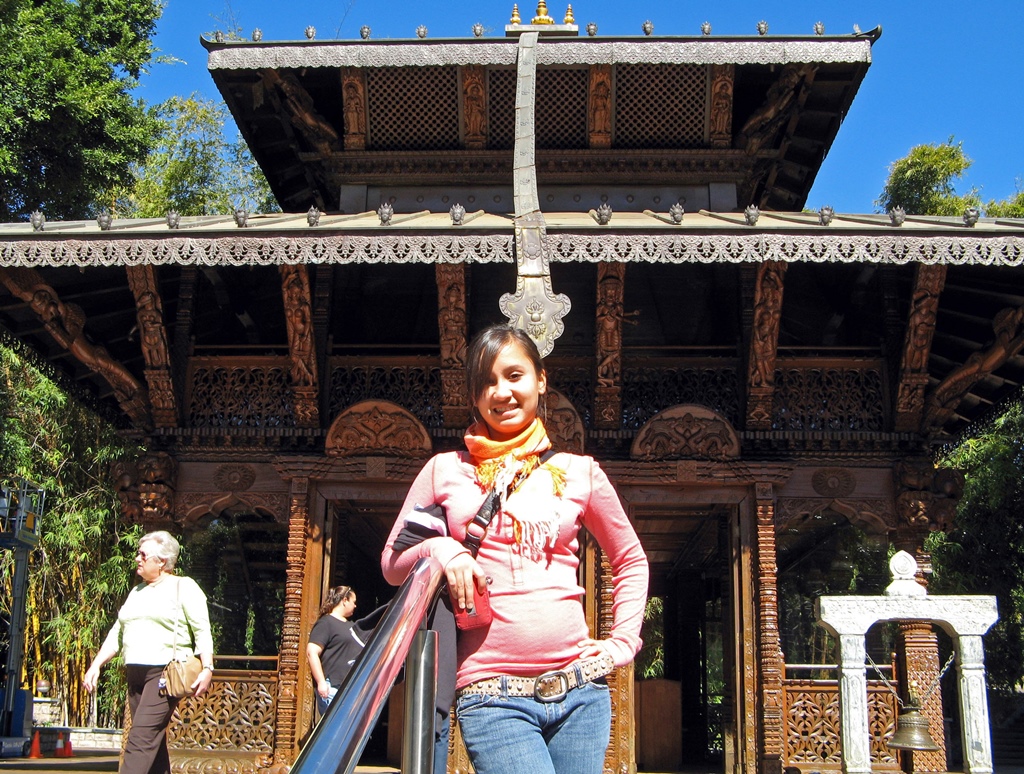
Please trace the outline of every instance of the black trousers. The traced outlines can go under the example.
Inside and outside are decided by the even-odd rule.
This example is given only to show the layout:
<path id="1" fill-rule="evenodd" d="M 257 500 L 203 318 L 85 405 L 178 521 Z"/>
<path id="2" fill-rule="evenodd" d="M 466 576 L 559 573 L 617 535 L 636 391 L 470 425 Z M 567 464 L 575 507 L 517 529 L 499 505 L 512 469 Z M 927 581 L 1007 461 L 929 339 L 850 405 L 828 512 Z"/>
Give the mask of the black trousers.
<path id="1" fill-rule="evenodd" d="M 120 774 L 170 774 L 170 762 L 166 739 L 166 730 L 178 702 L 175 698 L 159 695 L 159 683 L 163 666 L 127 665 L 128 702 L 131 715 L 131 726 L 124 748 L 123 761 L 119 770 Z"/>

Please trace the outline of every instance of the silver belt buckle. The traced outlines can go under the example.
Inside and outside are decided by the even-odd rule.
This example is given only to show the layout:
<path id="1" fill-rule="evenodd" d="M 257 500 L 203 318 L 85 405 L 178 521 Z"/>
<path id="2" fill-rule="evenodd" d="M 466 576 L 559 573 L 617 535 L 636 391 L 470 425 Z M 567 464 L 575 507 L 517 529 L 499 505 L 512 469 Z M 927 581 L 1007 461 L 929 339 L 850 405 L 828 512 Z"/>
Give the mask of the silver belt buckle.
<path id="1" fill-rule="evenodd" d="M 541 675 L 535 679 L 534 695 L 537 700 L 544 703 L 551 703 L 560 701 L 565 698 L 569 689 L 568 675 L 565 671 L 555 670 Z"/>

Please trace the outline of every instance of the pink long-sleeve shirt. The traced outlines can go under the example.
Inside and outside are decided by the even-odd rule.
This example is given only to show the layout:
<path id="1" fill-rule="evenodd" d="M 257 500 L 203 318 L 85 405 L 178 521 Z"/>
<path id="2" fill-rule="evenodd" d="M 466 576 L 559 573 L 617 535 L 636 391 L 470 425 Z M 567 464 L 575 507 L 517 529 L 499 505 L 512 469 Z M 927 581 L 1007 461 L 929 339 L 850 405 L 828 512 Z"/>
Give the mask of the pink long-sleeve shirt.
<path id="1" fill-rule="evenodd" d="M 613 625 L 607 645 L 617 667 L 629 664 L 641 646 L 640 631 L 647 594 L 648 566 L 646 555 L 611 483 L 593 458 L 561 452 L 547 462 L 566 472 L 562 494 L 556 497 L 551 473 L 543 466 L 534 471 L 508 499 L 503 510 L 494 517 L 476 559 L 489 579 L 493 620 L 489 627 L 459 632 L 457 688 L 496 675 L 536 676 L 550 670 L 564 668 L 580 656 L 579 642 L 590 637 L 581 602 L 584 592 L 577 579 L 578 532 L 583 525 L 597 540 L 613 568 Z M 402 583 L 418 559 L 432 555 L 444 567 L 457 555 L 468 551 L 462 544 L 468 526 L 484 499 L 466 452 L 436 454 L 421 470 L 411 488 L 382 553 L 382 568 L 385 578 L 394 585 Z M 446 509 L 450 536 L 430 538 L 400 553 L 392 550 L 405 518 L 417 505 L 427 507 L 435 502 Z M 514 541 L 512 516 L 531 522 L 531 514 L 552 514 L 558 514 L 558 535 L 540 557 L 533 557 Z"/>

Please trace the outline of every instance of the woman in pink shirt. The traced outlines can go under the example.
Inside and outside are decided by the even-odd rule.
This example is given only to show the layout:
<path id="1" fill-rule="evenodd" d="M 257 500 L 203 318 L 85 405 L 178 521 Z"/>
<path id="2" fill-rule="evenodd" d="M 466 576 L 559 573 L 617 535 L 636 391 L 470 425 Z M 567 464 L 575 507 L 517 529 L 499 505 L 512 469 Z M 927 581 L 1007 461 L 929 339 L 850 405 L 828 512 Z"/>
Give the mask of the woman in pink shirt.
<path id="1" fill-rule="evenodd" d="M 604 678 L 614 667 L 628 665 L 640 648 L 640 630 L 647 592 L 648 568 L 645 553 L 606 475 L 591 457 L 554 452 L 538 413 L 548 382 L 537 347 L 523 330 L 494 325 L 477 335 L 467 352 L 468 390 L 476 421 L 465 434 L 466 450 L 433 456 L 415 480 L 382 554 L 382 569 L 389 582 L 399 585 L 419 558 L 432 555 L 441 563 L 457 612 L 473 605 L 474 593 L 489 593 L 493 618 L 487 626 L 458 631 L 456 714 L 476 774 L 565 773 L 600 774 L 610 733 L 610 697 Z M 591 639 L 582 605 L 584 590 L 577 581 L 579 528 L 584 527 L 598 540 L 613 569 L 613 624 L 608 639 Z M 496 498 L 497 507 L 474 556 L 463 541 L 482 530 L 472 523 L 484 501 Z M 424 514 L 441 514 L 429 524 L 430 536 L 410 545 L 406 538 L 411 524 L 423 534 Z"/>

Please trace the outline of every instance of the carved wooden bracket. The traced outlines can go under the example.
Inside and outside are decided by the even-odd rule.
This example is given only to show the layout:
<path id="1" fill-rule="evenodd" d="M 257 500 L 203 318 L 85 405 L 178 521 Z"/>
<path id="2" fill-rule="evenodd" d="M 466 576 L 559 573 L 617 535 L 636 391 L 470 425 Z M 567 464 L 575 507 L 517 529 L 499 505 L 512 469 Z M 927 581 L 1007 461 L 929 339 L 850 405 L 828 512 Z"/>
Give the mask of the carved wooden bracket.
<path id="1" fill-rule="evenodd" d="M 316 110 L 314 99 L 294 74 L 283 70 L 263 69 L 262 75 L 265 85 L 271 88 L 274 96 L 274 101 L 279 107 L 278 114 L 289 121 L 291 125 L 304 142 L 307 150 L 322 154 L 330 154 L 342 150 L 342 143 L 333 125 Z"/>
<path id="2" fill-rule="evenodd" d="M 131 523 L 148 524 L 168 524 L 173 521 L 177 475 L 177 460 L 165 452 L 158 452 L 135 460 L 119 460 L 112 465 L 111 473 L 115 481 L 115 488 L 125 520 Z"/>
<path id="3" fill-rule="evenodd" d="M 740 456 L 740 442 L 735 430 L 726 418 L 706 407 L 692 404 L 681 404 L 658 413 L 643 426 L 635 438 L 630 451 L 630 458 L 645 460 L 664 460 L 686 458 L 721 459 L 734 459 Z"/>
<path id="4" fill-rule="evenodd" d="M 342 68 L 342 90 L 344 125 L 344 137 L 343 142 L 345 150 L 365 150 L 367 134 L 367 116 L 365 76 L 361 69 L 353 68 Z"/>
<path id="5" fill-rule="evenodd" d="M 90 342 L 84 331 L 86 320 L 83 310 L 76 304 L 62 302 L 55 290 L 46 284 L 37 270 L 21 267 L 0 268 L 0 281 L 15 295 L 31 307 L 55 341 L 86 367 L 106 380 L 113 390 L 120 406 L 136 425 L 147 428 L 152 426 L 147 392 L 138 380 L 122 365 L 113 359 L 105 348 Z"/>
<path id="6" fill-rule="evenodd" d="M 1024 345 L 1024 305 L 1016 308 L 1006 308 L 997 313 L 993 320 L 994 342 L 986 349 L 975 352 L 961 365 L 948 374 L 932 391 L 926 398 L 925 415 L 922 426 L 923 433 L 938 428 L 951 418 L 962 397 L 977 383 L 991 374 L 1008 360 L 1018 354 Z"/>
<path id="7" fill-rule="evenodd" d="M 126 267 L 127 278 L 137 307 L 137 321 L 143 356 L 146 364 L 145 377 L 148 384 L 154 422 L 157 427 L 176 427 L 179 421 L 176 397 L 171 372 L 170 348 L 163 317 L 163 309 L 156 277 L 156 267 L 150 263 Z"/>
<path id="8" fill-rule="evenodd" d="M 782 261 L 764 261 L 758 268 L 755 290 L 753 318 L 748 363 L 748 390 L 746 426 L 748 430 L 766 430 L 771 428 L 774 387 L 774 378 L 783 295 L 784 279 L 788 264 Z"/>
<path id="9" fill-rule="evenodd" d="M 896 412 L 894 428 L 897 432 L 913 432 L 920 430 L 924 409 L 924 396 L 928 381 L 928 361 L 934 333 L 940 294 L 944 286 L 947 268 L 944 264 L 920 264 L 916 267 L 910 314 L 908 320 L 899 374 L 896 401 Z"/>
<path id="10" fill-rule="evenodd" d="M 432 451 L 430 434 L 414 415 L 397 405 L 386 401 L 363 401 L 348 408 L 335 419 L 328 432 L 325 444 L 325 453 L 329 456 L 363 456 L 367 455 L 409 457 L 428 457 Z"/>

